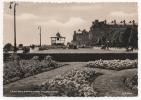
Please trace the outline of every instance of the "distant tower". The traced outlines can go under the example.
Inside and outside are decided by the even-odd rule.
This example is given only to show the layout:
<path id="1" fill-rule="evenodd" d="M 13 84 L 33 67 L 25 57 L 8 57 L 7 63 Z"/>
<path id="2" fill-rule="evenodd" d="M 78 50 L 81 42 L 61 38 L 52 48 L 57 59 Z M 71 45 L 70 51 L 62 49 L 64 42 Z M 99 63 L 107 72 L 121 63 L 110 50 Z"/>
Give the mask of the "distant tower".
<path id="1" fill-rule="evenodd" d="M 135 25 L 135 20 L 132 21 L 133 25 Z"/>
<path id="2" fill-rule="evenodd" d="M 132 23 L 133 27 L 135 24 L 135 20 L 131 21 L 128 23 Z"/>
<path id="3" fill-rule="evenodd" d="M 114 23 L 112 24 L 116 25 L 116 20 L 114 20 L 110 23 Z"/>
<path id="4" fill-rule="evenodd" d="M 126 25 L 126 21 L 124 19 L 123 21 L 124 25 Z"/>
<path id="5" fill-rule="evenodd" d="M 76 41 L 76 31 L 74 31 L 73 37 L 73 41 Z"/>
<path id="6" fill-rule="evenodd" d="M 119 23 L 123 23 L 124 27 L 126 24 L 125 20 L 124 20 Z"/>
<path id="7" fill-rule="evenodd" d="M 105 18 L 104 22 L 105 26 L 107 24 L 107 20 Z"/>
<path id="8" fill-rule="evenodd" d="M 116 20 L 114 20 L 114 24 L 116 25 Z"/>
<path id="9" fill-rule="evenodd" d="M 96 26 L 99 22 L 99 20 L 95 20 L 95 21 Z"/>

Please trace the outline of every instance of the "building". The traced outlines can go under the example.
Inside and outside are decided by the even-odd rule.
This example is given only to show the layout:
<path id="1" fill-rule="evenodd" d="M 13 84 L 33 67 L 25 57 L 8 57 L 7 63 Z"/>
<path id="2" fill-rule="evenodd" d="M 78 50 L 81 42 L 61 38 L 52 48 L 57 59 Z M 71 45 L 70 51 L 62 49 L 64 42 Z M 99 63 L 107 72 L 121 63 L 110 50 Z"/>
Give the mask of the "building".
<path id="1" fill-rule="evenodd" d="M 134 32 L 135 37 L 137 38 L 137 33 L 138 34 L 137 30 L 138 26 L 136 25 L 134 20 L 129 22 L 128 25 L 125 20 L 121 21 L 119 25 L 118 23 L 117 25 L 116 20 L 114 20 L 109 24 L 108 25 L 106 20 L 103 21 L 95 20 L 92 24 L 89 31 L 83 30 L 81 32 L 80 28 L 78 31 L 74 31 L 74 33 L 72 43 L 78 46 L 78 47 L 85 46 L 100 46 L 105 44 L 107 42 L 105 41 L 110 41 L 112 47 L 113 46 L 118 46 L 116 45 L 122 46 L 124 45 L 123 40 L 120 39 L 125 35 L 128 39 L 129 38 L 128 33 L 130 34 L 130 33 Z M 135 44 L 136 43 L 137 46 L 137 40 L 136 38 Z"/>
<path id="2" fill-rule="evenodd" d="M 51 45 L 54 46 L 64 46 L 65 44 L 65 40 L 66 38 L 62 36 L 61 35 L 59 32 L 55 35 L 57 36 L 51 37 Z"/>
<path id="3" fill-rule="evenodd" d="M 78 46 L 79 47 L 83 47 L 89 44 L 88 37 L 89 39 L 89 36 L 88 32 L 84 29 L 85 30 L 81 30 L 79 29 L 78 31 L 74 31 L 73 40 L 73 44 Z"/>

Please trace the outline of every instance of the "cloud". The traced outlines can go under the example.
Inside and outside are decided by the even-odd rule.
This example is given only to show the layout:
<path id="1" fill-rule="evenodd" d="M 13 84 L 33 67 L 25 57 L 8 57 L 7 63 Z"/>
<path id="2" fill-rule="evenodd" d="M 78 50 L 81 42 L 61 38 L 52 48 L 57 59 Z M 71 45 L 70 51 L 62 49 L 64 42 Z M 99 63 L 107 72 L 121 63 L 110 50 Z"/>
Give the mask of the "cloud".
<path id="1" fill-rule="evenodd" d="M 71 26 L 84 24 L 86 21 L 83 19 L 79 17 L 74 17 L 70 18 L 70 20 L 63 25 L 67 26 Z"/>
<path id="2" fill-rule="evenodd" d="M 4 19 L 12 19 L 14 17 L 12 15 L 4 13 L 3 16 Z"/>
<path id="3" fill-rule="evenodd" d="M 36 23 L 36 25 L 41 25 L 42 27 L 42 31 L 44 36 L 42 37 L 45 37 L 43 41 L 46 41 L 43 43 L 47 43 L 50 44 L 50 38 L 51 36 L 55 36 L 55 35 L 58 31 L 62 34 L 61 35 L 66 37 L 66 42 L 71 41 L 73 36 L 73 32 L 74 30 L 78 30 L 79 28 L 81 29 L 86 28 L 87 22 L 87 21 L 79 17 L 71 17 L 66 21 L 65 22 L 55 19 L 54 19 L 43 21 L 38 20 Z"/>
<path id="4" fill-rule="evenodd" d="M 128 13 L 123 11 L 113 11 L 115 12 L 111 12 L 108 16 L 107 14 L 106 18 L 111 20 L 111 21 L 115 19 L 119 25 L 122 20 L 126 20 L 126 24 L 127 23 L 132 20 L 135 20 L 135 22 L 138 22 L 138 19 L 137 12 Z"/>
<path id="5" fill-rule="evenodd" d="M 34 19 L 38 19 L 40 17 L 33 15 L 35 14 L 28 13 L 24 13 L 22 14 L 17 16 L 17 19 L 22 20 L 27 20 Z"/>
<path id="6" fill-rule="evenodd" d="M 79 17 L 71 17 L 68 21 L 64 22 L 63 22 L 53 19 L 47 21 L 41 22 L 37 22 L 37 24 L 50 26 L 51 27 L 71 27 L 83 24 L 86 22 L 85 20 Z"/>
<path id="7" fill-rule="evenodd" d="M 136 13 L 126 13 L 122 11 L 118 11 L 114 12 L 111 12 L 110 15 L 113 16 L 119 17 L 120 16 L 124 17 L 135 16 L 138 14 Z"/>

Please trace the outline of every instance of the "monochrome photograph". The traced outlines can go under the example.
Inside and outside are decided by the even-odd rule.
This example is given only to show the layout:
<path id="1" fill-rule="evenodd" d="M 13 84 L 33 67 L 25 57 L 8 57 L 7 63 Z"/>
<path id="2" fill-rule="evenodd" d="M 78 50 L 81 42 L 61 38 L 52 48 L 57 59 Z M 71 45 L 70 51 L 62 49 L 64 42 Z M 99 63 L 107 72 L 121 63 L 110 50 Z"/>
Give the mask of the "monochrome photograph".
<path id="1" fill-rule="evenodd" d="M 6 97 L 137 97 L 138 95 L 138 2 L 107 2 L 85 3 L 78 2 L 62 3 L 41 2 L 7 1 L 3 3 L 3 96 Z"/>

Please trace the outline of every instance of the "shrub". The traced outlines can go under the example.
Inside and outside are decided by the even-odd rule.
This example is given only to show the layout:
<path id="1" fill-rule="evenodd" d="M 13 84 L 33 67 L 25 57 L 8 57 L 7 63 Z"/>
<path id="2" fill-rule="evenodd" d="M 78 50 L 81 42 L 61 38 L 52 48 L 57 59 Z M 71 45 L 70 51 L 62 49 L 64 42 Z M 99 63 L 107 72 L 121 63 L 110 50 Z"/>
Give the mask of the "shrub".
<path id="1" fill-rule="evenodd" d="M 131 60 L 127 59 L 125 60 L 97 60 L 92 62 L 88 62 L 88 65 L 87 63 L 86 67 L 97 68 L 109 69 L 114 70 L 131 69 L 129 68 L 137 68 L 137 60 Z"/>
<path id="2" fill-rule="evenodd" d="M 134 77 L 128 78 L 130 77 L 126 78 L 125 78 L 124 82 L 126 86 L 130 88 L 135 94 L 138 94 L 138 76 L 136 75 L 132 76 Z"/>
<path id="3" fill-rule="evenodd" d="M 15 81 L 19 79 L 20 79 L 34 75 L 38 74 L 42 72 L 47 71 L 63 66 L 63 64 L 59 64 L 57 63 L 53 60 L 45 60 L 47 59 L 40 61 L 39 62 L 39 58 L 38 56 L 34 56 L 31 60 L 17 60 L 16 61 L 17 57 L 16 58 L 14 57 L 15 60 L 5 63 L 4 64 L 4 74 L 3 76 L 4 80 L 4 84 L 11 83 L 9 82 Z"/>

